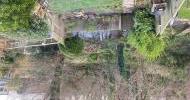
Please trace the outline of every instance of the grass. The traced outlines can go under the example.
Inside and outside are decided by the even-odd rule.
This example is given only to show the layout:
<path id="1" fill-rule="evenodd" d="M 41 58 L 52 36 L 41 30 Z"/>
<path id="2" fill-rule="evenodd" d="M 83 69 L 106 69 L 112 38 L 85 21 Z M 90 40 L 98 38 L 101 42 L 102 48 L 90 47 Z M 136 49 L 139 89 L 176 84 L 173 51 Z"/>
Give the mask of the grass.
<path id="1" fill-rule="evenodd" d="M 58 13 L 62 13 L 71 11 L 80 10 L 90 11 L 101 12 L 111 12 L 115 10 L 121 10 L 122 0 L 49 0 L 49 3 L 50 9 Z"/>
<path id="2" fill-rule="evenodd" d="M 185 19 L 190 19 L 190 0 L 187 0 L 182 7 L 179 12 L 179 17 Z"/>

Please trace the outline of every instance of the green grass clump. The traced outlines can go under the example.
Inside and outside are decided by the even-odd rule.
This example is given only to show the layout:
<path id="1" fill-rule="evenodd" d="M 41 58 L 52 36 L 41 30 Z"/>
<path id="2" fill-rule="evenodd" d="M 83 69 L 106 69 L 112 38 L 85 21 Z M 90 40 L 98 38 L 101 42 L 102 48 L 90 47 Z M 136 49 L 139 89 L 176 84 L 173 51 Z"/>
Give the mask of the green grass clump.
<path id="1" fill-rule="evenodd" d="M 166 45 L 165 41 L 160 37 L 155 35 L 154 21 L 154 17 L 151 15 L 150 14 L 148 10 L 144 9 L 140 9 L 135 12 L 135 16 L 134 20 L 135 22 L 133 31 L 130 33 L 127 39 L 127 41 L 132 47 L 136 48 L 137 51 L 142 55 L 149 60 L 154 60 L 160 56 L 164 52 Z"/>
<path id="2" fill-rule="evenodd" d="M 190 19 L 190 0 L 189 1 L 187 0 L 182 7 L 179 12 L 179 17 L 183 19 Z M 189 4 L 188 5 L 188 3 L 189 3 Z"/>
<path id="3" fill-rule="evenodd" d="M 98 54 L 97 53 L 93 53 L 89 55 L 89 58 L 94 61 L 96 61 L 98 58 Z"/>

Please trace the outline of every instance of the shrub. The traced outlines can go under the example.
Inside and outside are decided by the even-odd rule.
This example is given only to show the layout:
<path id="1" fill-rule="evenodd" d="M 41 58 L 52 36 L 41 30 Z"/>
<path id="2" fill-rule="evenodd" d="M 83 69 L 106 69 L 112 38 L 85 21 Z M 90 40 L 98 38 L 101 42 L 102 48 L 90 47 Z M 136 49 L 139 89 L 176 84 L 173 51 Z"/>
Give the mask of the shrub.
<path id="1" fill-rule="evenodd" d="M 164 51 L 166 46 L 166 42 L 161 37 L 157 36 L 156 37 L 154 23 L 154 18 L 150 13 L 149 15 L 149 11 L 145 9 L 140 9 L 135 12 L 134 24 L 134 28 L 127 38 L 127 42 L 133 47 L 137 49 L 137 50 L 140 54 L 144 55 L 144 57 L 150 60 L 154 60 L 160 56 L 163 52 Z"/>
<path id="2" fill-rule="evenodd" d="M 78 37 L 69 37 L 71 38 L 66 38 L 64 42 L 64 44 L 59 44 L 60 50 L 64 52 L 66 51 L 70 53 L 78 55 L 78 54 L 82 53 L 84 46 L 84 41 Z"/>

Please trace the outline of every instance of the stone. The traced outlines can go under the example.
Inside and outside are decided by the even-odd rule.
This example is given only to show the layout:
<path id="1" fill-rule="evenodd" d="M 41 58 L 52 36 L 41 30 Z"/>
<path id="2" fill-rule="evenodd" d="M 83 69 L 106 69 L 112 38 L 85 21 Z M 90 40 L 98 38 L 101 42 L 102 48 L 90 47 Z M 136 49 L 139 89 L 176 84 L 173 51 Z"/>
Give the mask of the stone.
<path id="1" fill-rule="evenodd" d="M 182 34 L 189 34 L 190 32 L 190 27 L 189 27 L 183 31 L 182 30 Z"/>
<path id="2" fill-rule="evenodd" d="M 189 27 L 190 27 L 190 24 L 186 21 L 185 21 L 178 20 L 174 22 L 172 26 L 175 30 L 182 31 Z"/>

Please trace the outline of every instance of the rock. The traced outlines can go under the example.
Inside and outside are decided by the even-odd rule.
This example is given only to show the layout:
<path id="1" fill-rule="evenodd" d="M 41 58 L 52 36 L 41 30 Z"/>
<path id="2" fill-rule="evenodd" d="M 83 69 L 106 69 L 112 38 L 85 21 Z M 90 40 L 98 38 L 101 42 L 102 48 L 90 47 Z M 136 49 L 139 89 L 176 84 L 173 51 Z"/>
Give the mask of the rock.
<path id="1" fill-rule="evenodd" d="M 174 22 L 172 26 L 175 30 L 182 31 L 189 27 L 190 27 L 190 23 L 188 21 L 184 21 L 178 20 Z"/>

